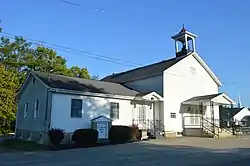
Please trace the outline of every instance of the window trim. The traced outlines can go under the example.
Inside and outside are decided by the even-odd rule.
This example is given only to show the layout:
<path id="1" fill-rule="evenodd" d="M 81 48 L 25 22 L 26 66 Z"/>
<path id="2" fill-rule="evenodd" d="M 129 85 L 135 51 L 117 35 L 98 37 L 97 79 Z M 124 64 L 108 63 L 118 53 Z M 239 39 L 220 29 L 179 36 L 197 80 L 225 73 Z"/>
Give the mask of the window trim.
<path id="1" fill-rule="evenodd" d="M 32 81 L 32 85 L 35 85 L 36 81 L 36 80 L 33 76 Z"/>
<path id="2" fill-rule="evenodd" d="M 117 102 L 110 102 L 110 119 L 114 120 L 118 120 L 120 116 L 120 104 Z M 112 104 L 114 107 L 114 105 L 117 107 L 113 108 L 112 109 Z M 115 118 L 114 116 L 115 114 L 116 116 Z M 113 114 L 113 117 L 112 115 Z"/>
<path id="3" fill-rule="evenodd" d="M 33 107 L 34 106 L 33 114 L 33 118 L 36 119 L 37 119 L 38 112 L 39 108 L 39 100 L 35 100 L 34 103 Z"/>
<path id="4" fill-rule="evenodd" d="M 24 119 L 27 119 L 28 107 L 28 103 L 29 102 L 25 103 L 24 108 Z"/>
<path id="5" fill-rule="evenodd" d="M 71 98 L 71 104 L 70 115 L 71 118 L 82 118 L 83 116 L 83 100 L 78 98 Z M 81 101 L 81 116 L 72 116 L 72 111 L 73 107 L 71 106 L 73 106 L 73 102 L 72 101 L 74 100 L 78 101 L 76 100 Z"/>

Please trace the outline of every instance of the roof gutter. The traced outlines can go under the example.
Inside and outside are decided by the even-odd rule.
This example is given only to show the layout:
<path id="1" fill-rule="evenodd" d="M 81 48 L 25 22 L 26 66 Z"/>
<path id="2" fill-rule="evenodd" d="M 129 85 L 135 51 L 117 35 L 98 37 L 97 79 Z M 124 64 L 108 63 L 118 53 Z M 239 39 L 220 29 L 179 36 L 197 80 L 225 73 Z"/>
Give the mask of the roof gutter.
<path id="1" fill-rule="evenodd" d="M 50 92 L 59 93 L 70 94 L 75 95 L 79 95 L 93 97 L 109 98 L 116 99 L 126 100 L 141 101 L 146 99 L 135 98 L 136 96 L 137 95 L 131 96 L 120 95 L 108 94 L 97 93 L 89 92 L 85 92 L 75 91 L 60 89 L 54 88 L 50 88 L 49 90 Z M 154 101 L 148 100 L 146 101 L 150 101 L 152 102 Z"/>

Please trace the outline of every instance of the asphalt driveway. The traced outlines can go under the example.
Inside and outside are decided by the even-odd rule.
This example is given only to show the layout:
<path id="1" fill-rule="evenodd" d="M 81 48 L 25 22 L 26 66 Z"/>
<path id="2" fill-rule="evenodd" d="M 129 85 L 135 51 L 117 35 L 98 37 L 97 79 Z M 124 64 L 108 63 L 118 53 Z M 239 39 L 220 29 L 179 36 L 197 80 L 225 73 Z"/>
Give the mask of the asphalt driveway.
<path id="1" fill-rule="evenodd" d="M 32 165 L 40 166 L 41 165 L 48 166 L 52 165 L 69 166 L 87 165 L 85 166 L 118 166 L 125 165 L 134 166 L 157 165 L 180 166 L 194 166 L 211 165 L 216 166 L 242 164 L 240 166 L 249 165 L 250 151 L 250 138 L 224 139 L 186 138 L 182 138 L 178 139 L 156 140 L 142 142 L 107 146 L 84 149 L 79 149 L 60 151 L 38 152 L 4 153 L 0 154 L 0 166 L 9 165 L 23 165 L 27 166 Z"/>

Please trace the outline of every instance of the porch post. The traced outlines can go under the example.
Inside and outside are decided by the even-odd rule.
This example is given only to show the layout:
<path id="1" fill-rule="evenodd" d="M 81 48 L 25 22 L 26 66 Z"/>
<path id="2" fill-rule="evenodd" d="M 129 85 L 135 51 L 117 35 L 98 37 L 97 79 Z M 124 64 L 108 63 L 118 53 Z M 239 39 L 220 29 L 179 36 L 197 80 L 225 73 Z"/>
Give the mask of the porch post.
<path id="1" fill-rule="evenodd" d="M 156 105 L 155 102 L 156 101 L 152 102 L 153 116 L 153 121 L 154 127 L 153 125 L 154 129 L 154 135 L 156 135 L 156 127 L 155 118 L 156 114 L 155 116 Z"/>
<path id="2" fill-rule="evenodd" d="M 213 128 L 213 132 L 215 132 L 215 128 L 214 117 L 214 102 L 212 101 L 210 101 L 210 106 L 211 118 L 212 128 L 213 126 L 212 130 Z"/>
<path id="3" fill-rule="evenodd" d="M 203 127 L 203 106 L 201 101 L 199 104 L 201 116 L 201 127 Z"/>

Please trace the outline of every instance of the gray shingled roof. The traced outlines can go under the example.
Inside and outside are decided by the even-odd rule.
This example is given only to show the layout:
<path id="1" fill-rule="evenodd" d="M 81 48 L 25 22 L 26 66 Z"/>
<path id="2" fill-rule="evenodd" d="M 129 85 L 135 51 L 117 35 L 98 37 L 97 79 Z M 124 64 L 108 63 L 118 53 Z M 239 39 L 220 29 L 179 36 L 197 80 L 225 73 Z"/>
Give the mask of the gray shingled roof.
<path id="1" fill-rule="evenodd" d="M 219 94 L 214 94 L 201 96 L 197 96 L 189 99 L 184 102 L 192 101 L 207 100 L 211 100 L 216 97 L 222 94 L 223 93 L 217 93 Z"/>
<path id="2" fill-rule="evenodd" d="M 220 107 L 219 109 L 220 119 L 223 120 L 221 119 L 226 120 L 231 120 L 233 117 L 234 116 L 244 108 L 238 108 L 224 107 Z"/>
<path id="3" fill-rule="evenodd" d="M 111 94 L 117 95 L 134 96 L 139 93 L 139 92 L 127 88 L 119 84 L 102 81 L 78 78 L 65 76 L 54 74 L 49 74 L 49 80 L 48 77 L 48 73 L 31 71 L 35 75 L 42 81 L 47 85 L 52 88 L 62 89 L 67 90 L 75 91 L 88 92 L 98 93 Z"/>
<path id="4" fill-rule="evenodd" d="M 104 81 L 120 83 L 124 83 L 132 80 L 137 79 L 141 77 L 145 77 L 153 75 L 162 73 L 162 72 L 175 64 L 189 55 L 188 53 L 188 55 L 180 57 L 176 57 L 168 60 L 166 60 L 156 63 L 141 67 L 124 72 L 119 73 L 108 76 L 102 79 Z"/>

